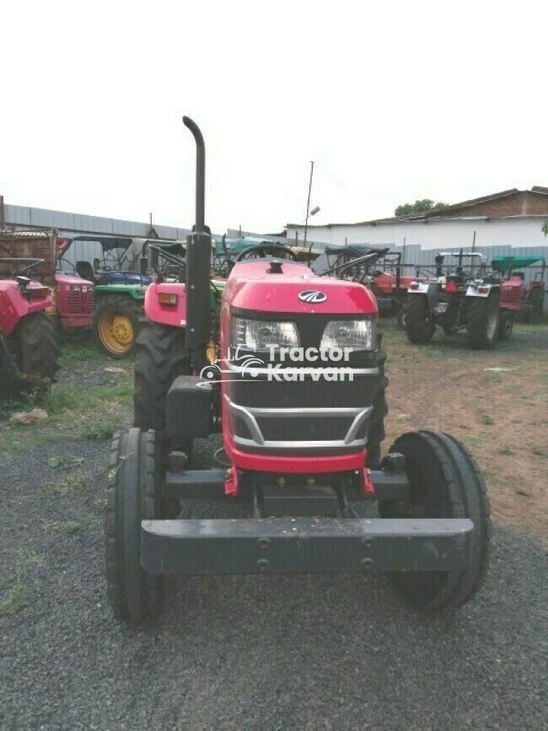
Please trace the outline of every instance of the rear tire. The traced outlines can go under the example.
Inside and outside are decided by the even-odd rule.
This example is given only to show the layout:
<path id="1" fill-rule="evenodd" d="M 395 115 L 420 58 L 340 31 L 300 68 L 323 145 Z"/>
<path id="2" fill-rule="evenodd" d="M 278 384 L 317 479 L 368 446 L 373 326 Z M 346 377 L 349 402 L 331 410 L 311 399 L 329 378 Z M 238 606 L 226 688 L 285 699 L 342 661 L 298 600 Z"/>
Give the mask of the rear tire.
<path id="1" fill-rule="evenodd" d="M 167 394 L 175 378 L 181 375 L 191 375 L 190 361 L 184 349 L 184 330 L 178 328 L 147 321 L 142 326 L 136 345 L 136 356 L 134 370 L 134 426 L 144 430 L 155 429 L 157 440 L 165 457 L 170 449 L 176 446 L 187 454 L 189 463 L 191 459 L 193 443 L 191 438 L 176 445 L 172 444 L 165 434 L 166 404 Z"/>
<path id="2" fill-rule="evenodd" d="M 428 305 L 428 301 L 425 295 L 410 295 L 405 306 L 405 330 L 409 341 L 414 344 L 424 344 L 429 342 L 433 337 L 435 330 L 435 324 L 432 315 L 429 311 Z"/>
<path id="3" fill-rule="evenodd" d="M 36 312 L 24 316 L 19 323 L 10 339 L 13 343 L 16 354 L 16 362 L 19 369 L 22 373 L 49 379 L 54 383 L 56 374 L 60 367 L 58 362 L 60 351 L 56 334 L 50 317 L 43 312 Z"/>
<path id="4" fill-rule="evenodd" d="M 460 607 L 471 599 L 483 584 L 489 562 L 491 527 L 489 502 L 483 478 L 475 461 L 468 451 L 457 439 L 441 432 L 422 430 L 405 434 L 398 438 L 389 451 L 404 454 L 406 461 L 406 471 L 410 484 L 410 500 L 402 504 L 400 513 L 391 517 L 410 518 L 469 518 L 474 522 L 468 564 L 464 570 L 439 572 L 397 572 L 390 575 L 399 593 L 413 606 L 430 611 L 440 611 Z"/>
<path id="5" fill-rule="evenodd" d="M 98 299 L 93 316 L 92 329 L 94 341 L 99 350 L 115 358 L 125 358 L 132 354 L 135 350 L 137 336 L 140 328 L 140 321 L 143 316 L 142 306 L 128 295 L 101 295 Z"/>
<path id="6" fill-rule="evenodd" d="M 505 341 L 510 339 L 513 330 L 514 322 L 514 312 L 509 310 L 502 310 L 501 313 L 499 328 L 498 333 L 498 339 L 501 341 Z"/>
<path id="7" fill-rule="evenodd" d="M 159 605 L 160 577 L 143 572 L 140 561 L 141 547 L 141 521 L 159 518 L 159 494 L 158 483 L 160 476 L 156 471 L 154 433 L 132 428 L 113 437 L 109 469 L 105 526 L 107 583 L 110 602 L 115 618 L 137 622 L 157 616 Z"/>
<path id="8" fill-rule="evenodd" d="M 497 341 L 500 324 L 500 299 L 498 293 L 491 293 L 487 299 L 474 298 L 470 301 L 467 318 L 467 334 L 469 342 L 472 348 L 477 350 L 482 349 L 489 349 L 493 347 Z"/>
<path id="9" fill-rule="evenodd" d="M 524 312 L 524 318 L 527 323 L 537 323 L 542 316 L 544 307 L 544 292 L 543 288 L 539 287 L 533 290 L 530 295 L 529 301 L 526 305 Z"/>

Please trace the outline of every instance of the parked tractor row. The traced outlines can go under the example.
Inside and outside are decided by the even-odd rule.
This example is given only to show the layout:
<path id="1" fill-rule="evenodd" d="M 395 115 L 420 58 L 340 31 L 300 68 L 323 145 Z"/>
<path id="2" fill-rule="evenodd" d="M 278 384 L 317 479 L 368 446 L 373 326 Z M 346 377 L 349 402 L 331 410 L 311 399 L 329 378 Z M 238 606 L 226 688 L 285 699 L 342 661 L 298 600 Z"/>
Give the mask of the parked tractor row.
<path id="1" fill-rule="evenodd" d="M 17 269 L 17 262 L 25 258 L 35 258 L 40 260 L 33 272 L 34 277 L 50 289 L 51 303 L 47 310 L 58 333 L 70 334 L 91 329 L 94 341 L 98 348 L 112 357 L 125 357 L 133 352 L 142 317 L 145 290 L 152 280 L 151 271 L 163 271 L 173 274 L 176 267 L 165 258 L 179 247 L 179 267 L 184 253 L 176 242 L 111 236 L 77 236 L 73 238 L 61 237 L 54 231 L 0 231 L 0 277 L 13 279 Z M 86 253 L 85 242 L 100 247 L 101 255 L 90 260 L 77 255 Z M 71 247 L 77 248 L 72 253 L 73 264 L 66 256 Z"/>
<path id="2" fill-rule="evenodd" d="M 325 248 L 329 267 L 323 274 L 361 283 L 374 293 L 381 313 L 397 315 L 398 324 L 405 329 L 410 343 L 423 344 L 431 340 L 437 327 L 441 327 L 446 335 L 465 333 L 471 346 L 476 349 L 491 348 L 498 341 L 508 340 L 511 336 L 516 316 L 520 314 L 526 322 L 537 322 L 543 314 L 546 263 L 542 257 L 496 257 L 488 266 L 485 256 L 478 252 L 439 252 L 435 258 L 435 273 L 417 270 L 414 276 L 402 275 L 401 254 L 387 249 L 358 245 Z M 538 270 L 533 280 L 526 284 L 523 268 L 538 264 Z M 458 260 L 453 264 L 445 264 L 447 257 Z"/>
<path id="3" fill-rule="evenodd" d="M 527 321 L 536 323 L 543 313 L 545 260 L 538 257 L 496 257 L 488 268 L 484 255 L 477 252 L 465 253 L 461 249 L 459 253 L 441 252 L 436 257 L 436 276 L 418 278 L 410 283 L 402 317 L 409 342 L 423 345 L 431 340 L 437 327 L 441 327 L 447 336 L 464 331 L 472 348 L 477 349 L 491 349 L 498 340 L 503 341 L 511 338 L 516 314 L 523 313 Z M 534 280 L 525 285 L 523 272 L 518 270 L 541 262 L 540 272 Z M 459 263 L 444 270 L 444 261 L 447 256 L 457 257 Z M 469 259 L 469 264 L 464 266 L 465 259 Z"/>

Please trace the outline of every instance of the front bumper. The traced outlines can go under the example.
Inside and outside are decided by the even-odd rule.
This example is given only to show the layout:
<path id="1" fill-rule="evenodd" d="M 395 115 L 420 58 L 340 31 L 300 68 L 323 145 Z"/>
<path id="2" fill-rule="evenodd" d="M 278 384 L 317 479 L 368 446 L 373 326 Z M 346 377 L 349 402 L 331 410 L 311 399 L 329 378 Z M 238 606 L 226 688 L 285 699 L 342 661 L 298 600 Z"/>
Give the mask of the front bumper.
<path id="1" fill-rule="evenodd" d="M 470 536 L 474 525 L 469 519 L 358 519 L 336 518 L 268 518 L 263 519 L 201 520 L 161 520 L 143 521 L 141 529 L 141 564 L 144 570 L 153 574 L 173 574 L 340 573 L 375 571 L 456 571 L 468 566 L 470 551 Z"/>

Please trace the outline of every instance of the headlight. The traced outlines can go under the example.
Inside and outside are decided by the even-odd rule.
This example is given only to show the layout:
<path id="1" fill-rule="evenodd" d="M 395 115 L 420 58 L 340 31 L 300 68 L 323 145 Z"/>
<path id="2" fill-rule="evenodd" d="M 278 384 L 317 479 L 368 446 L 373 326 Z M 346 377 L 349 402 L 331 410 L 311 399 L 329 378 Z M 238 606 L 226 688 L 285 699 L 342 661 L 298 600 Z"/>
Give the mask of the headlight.
<path id="1" fill-rule="evenodd" d="M 268 350 L 269 346 L 277 346 L 296 347 L 300 344 L 298 332 L 294 323 L 288 322 L 281 322 L 261 321 L 238 318 L 233 318 L 233 347 L 241 346 L 251 350 Z"/>
<path id="2" fill-rule="evenodd" d="M 355 350 L 373 350 L 373 322 L 370 320 L 349 320 L 345 321 L 332 321 L 328 323 L 324 331 L 321 343 L 321 348 L 327 349 L 344 348 Z"/>

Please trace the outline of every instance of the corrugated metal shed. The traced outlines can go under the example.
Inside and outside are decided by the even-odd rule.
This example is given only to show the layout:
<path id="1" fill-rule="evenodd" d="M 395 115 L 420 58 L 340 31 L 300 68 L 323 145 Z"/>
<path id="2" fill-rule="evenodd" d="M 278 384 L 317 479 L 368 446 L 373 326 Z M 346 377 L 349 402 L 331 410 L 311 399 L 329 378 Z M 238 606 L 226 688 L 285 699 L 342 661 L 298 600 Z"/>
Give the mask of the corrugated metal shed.
<path id="1" fill-rule="evenodd" d="M 68 236 L 72 234 L 92 233 L 96 234 L 138 236 L 146 237 L 150 230 L 150 224 L 146 223 L 92 216 L 81 214 L 20 206 L 4 205 L 5 223 L 7 227 L 28 228 L 26 229 L 56 228 L 61 235 Z M 176 240 L 185 239 L 191 229 L 175 227 L 154 224 L 154 229 L 160 238 Z"/>

